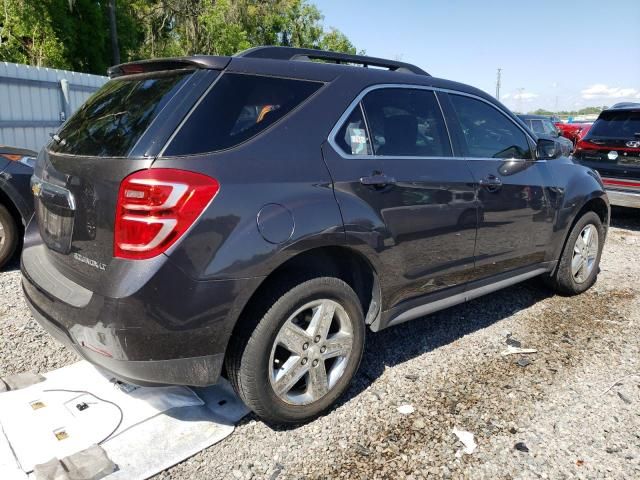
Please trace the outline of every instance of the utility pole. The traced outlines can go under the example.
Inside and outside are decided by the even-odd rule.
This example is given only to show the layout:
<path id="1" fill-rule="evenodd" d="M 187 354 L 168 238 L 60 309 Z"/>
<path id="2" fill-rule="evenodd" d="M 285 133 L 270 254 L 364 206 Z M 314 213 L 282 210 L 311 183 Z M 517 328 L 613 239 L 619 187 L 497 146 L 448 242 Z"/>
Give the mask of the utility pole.
<path id="1" fill-rule="evenodd" d="M 501 68 L 498 68 L 497 71 L 496 90 L 496 94 L 495 96 L 497 100 L 500 100 L 500 96 L 501 78 Z"/>
<path id="2" fill-rule="evenodd" d="M 116 18 L 116 0 L 109 0 L 108 5 L 108 9 L 110 29 L 110 34 L 112 54 L 112 61 L 114 65 L 121 63 L 120 60 L 120 55 L 118 43 L 117 27 Z"/>

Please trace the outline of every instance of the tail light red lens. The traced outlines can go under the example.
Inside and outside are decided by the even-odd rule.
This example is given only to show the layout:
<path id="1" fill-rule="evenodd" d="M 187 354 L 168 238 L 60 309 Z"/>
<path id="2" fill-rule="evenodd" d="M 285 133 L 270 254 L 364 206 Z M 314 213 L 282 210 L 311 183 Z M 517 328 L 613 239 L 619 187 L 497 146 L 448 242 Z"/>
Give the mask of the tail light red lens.
<path id="1" fill-rule="evenodd" d="M 121 182 L 118 197 L 114 234 L 114 257 L 130 259 L 146 259 L 154 257 L 164 252 L 186 232 L 218 193 L 220 187 L 218 181 L 205 175 L 183 170 L 171 169 L 150 169 L 133 173 Z"/>
<path id="2" fill-rule="evenodd" d="M 602 148 L 601 146 L 594 144 L 591 143 L 585 140 L 579 139 L 577 143 L 576 144 L 576 150 L 582 150 L 597 149 Z"/>

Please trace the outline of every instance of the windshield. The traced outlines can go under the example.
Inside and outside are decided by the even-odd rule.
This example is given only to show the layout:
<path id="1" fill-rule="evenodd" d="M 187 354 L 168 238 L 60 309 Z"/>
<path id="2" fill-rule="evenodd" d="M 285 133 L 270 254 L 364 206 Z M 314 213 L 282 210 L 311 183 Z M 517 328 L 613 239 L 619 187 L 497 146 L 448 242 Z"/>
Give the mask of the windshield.
<path id="1" fill-rule="evenodd" d="M 553 136 L 557 136 L 560 134 L 559 133 L 557 129 L 553 123 L 549 120 L 543 120 L 543 122 L 544 128 L 546 133 Z"/>
<path id="2" fill-rule="evenodd" d="M 58 139 L 50 143 L 50 150 L 54 152 L 78 155 L 112 157 L 126 156 L 154 119 L 185 82 L 191 72 L 159 72 L 149 75 L 117 78 L 108 82 L 81 107 L 58 132 Z"/>
<path id="3" fill-rule="evenodd" d="M 538 134 L 546 134 L 543 124 L 542 120 L 534 119 L 529 121 L 532 131 Z"/>
<path id="4" fill-rule="evenodd" d="M 603 112 L 590 129 L 589 133 L 589 137 L 596 137 L 627 138 L 632 139 L 640 137 L 640 111 L 619 111 Z"/>

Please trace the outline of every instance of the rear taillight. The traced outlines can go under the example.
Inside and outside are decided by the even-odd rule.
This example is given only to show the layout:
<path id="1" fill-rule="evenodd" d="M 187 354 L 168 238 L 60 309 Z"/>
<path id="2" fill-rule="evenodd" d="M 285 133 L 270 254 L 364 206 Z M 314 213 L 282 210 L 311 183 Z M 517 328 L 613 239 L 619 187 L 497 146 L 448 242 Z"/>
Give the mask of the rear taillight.
<path id="1" fill-rule="evenodd" d="M 590 150 L 603 148 L 600 146 L 592 143 L 583 139 L 579 139 L 577 143 L 576 144 L 576 150 Z"/>
<path id="2" fill-rule="evenodd" d="M 28 166 L 34 168 L 36 162 L 36 158 L 34 157 L 24 155 L 6 154 L 1 154 L 0 156 L 5 158 L 10 161 L 18 162 Z"/>
<path id="3" fill-rule="evenodd" d="M 170 169 L 150 169 L 133 173 L 122 181 L 119 191 L 114 232 L 114 257 L 130 259 L 146 259 L 154 257 L 164 252 L 182 236 L 196 220 L 218 192 L 220 187 L 218 181 L 208 176 L 184 170 Z"/>

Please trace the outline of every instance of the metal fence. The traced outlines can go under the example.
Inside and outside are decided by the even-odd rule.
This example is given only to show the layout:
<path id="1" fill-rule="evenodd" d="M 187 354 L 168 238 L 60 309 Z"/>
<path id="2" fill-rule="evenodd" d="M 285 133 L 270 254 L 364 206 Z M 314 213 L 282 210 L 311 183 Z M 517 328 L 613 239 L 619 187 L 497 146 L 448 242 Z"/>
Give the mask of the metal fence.
<path id="1" fill-rule="evenodd" d="M 0 62 L 0 144 L 39 150 L 48 142 L 50 133 L 56 131 L 59 127 L 76 109 L 82 105 L 91 94 L 102 86 L 109 79 L 106 77 L 62 70 L 29 66 L 4 62 Z"/>

